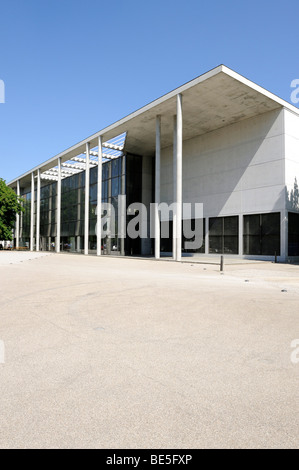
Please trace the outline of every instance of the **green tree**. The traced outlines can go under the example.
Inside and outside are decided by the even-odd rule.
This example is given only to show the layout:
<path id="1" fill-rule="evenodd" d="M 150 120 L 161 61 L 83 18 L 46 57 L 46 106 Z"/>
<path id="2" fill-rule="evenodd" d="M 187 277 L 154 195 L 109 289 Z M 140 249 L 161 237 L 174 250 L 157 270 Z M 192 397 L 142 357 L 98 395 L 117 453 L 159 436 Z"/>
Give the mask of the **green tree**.
<path id="1" fill-rule="evenodd" d="M 12 230 L 15 224 L 16 214 L 23 212 L 24 210 L 21 204 L 22 200 L 20 197 L 18 197 L 12 189 L 6 185 L 5 181 L 0 177 L 0 240 L 12 240 Z"/>

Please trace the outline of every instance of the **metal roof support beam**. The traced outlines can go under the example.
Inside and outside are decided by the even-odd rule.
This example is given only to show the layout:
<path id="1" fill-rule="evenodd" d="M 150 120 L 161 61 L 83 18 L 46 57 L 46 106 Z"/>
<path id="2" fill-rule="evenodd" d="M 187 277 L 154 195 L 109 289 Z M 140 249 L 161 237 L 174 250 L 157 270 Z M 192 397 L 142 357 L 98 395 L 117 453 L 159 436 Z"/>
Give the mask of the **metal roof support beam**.
<path id="1" fill-rule="evenodd" d="M 82 169 L 79 166 L 79 165 L 68 163 L 63 163 L 62 166 L 62 172 L 68 173 L 70 174 L 74 174 L 78 172 L 74 170 Z M 54 170 L 56 171 L 55 168 Z"/>
<path id="2" fill-rule="evenodd" d="M 123 150 L 123 146 L 118 146 L 120 145 L 113 144 L 106 142 L 101 145 L 105 148 L 121 151 Z"/>
<path id="3" fill-rule="evenodd" d="M 85 158 L 81 157 L 74 157 L 69 161 L 73 161 L 81 163 L 86 164 L 86 158 L 84 157 Z M 90 154 L 88 155 L 90 155 L 94 154 L 90 152 Z M 84 153 L 85 155 L 85 152 Z"/>
<path id="4" fill-rule="evenodd" d="M 58 179 L 58 177 L 54 176 L 45 175 L 41 175 L 41 179 L 46 181 L 50 180 L 48 181 L 57 181 Z"/>
<path id="5" fill-rule="evenodd" d="M 103 159 L 114 159 L 118 158 L 122 156 L 122 153 L 118 155 L 115 155 L 111 153 L 106 153 L 102 152 L 101 154 Z M 85 161 L 84 159 L 79 159 L 78 157 L 75 157 L 71 160 L 86 162 Z M 89 153 L 93 156 L 98 156 L 98 152 L 94 151 Z M 98 162 L 94 160 L 90 160 L 90 164 L 91 163 L 95 165 L 98 163 Z M 78 158 L 78 160 L 76 159 Z"/>

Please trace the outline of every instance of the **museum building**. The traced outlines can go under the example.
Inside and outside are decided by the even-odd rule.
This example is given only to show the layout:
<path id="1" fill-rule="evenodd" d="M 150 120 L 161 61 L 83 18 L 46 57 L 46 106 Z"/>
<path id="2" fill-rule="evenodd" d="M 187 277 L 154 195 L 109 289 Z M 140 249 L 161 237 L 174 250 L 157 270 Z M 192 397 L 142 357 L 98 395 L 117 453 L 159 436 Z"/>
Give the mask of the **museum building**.
<path id="1" fill-rule="evenodd" d="M 101 255 L 168 256 L 179 262 L 185 256 L 226 256 L 256 259 L 271 259 L 275 256 L 282 262 L 299 257 L 299 194 L 297 182 L 299 175 L 299 110 L 295 107 L 223 65 L 221 65 L 167 94 L 55 156 L 11 181 L 9 185 L 23 198 L 25 211 L 17 216 L 14 234 L 15 248 L 27 247 L 31 250 L 63 251 Z M 182 207 L 188 202 L 191 206 L 202 203 L 202 243 L 195 249 L 186 248 L 187 239 L 183 229 L 187 217 L 191 227 L 195 228 L 196 214 L 191 212 L 186 215 Z M 136 238 L 129 237 L 125 227 L 138 215 L 138 209 L 134 209 L 134 203 L 142 203 L 146 210 L 146 226 Z M 106 203 L 110 203 L 114 210 L 116 231 L 110 233 L 106 226 L 103 234 L 103 216 L 109 226 Z M 161 203 L 169 205 L 176 203 L 176 210 L 168 213 L 158 210 Z M 168 237 L 160 237 L 165 223 L 169 228 Z M 126 197 L 125 207 L 119 208 L 120 195 Z M 150 230 L 152 221 L 155 230 Z"/>

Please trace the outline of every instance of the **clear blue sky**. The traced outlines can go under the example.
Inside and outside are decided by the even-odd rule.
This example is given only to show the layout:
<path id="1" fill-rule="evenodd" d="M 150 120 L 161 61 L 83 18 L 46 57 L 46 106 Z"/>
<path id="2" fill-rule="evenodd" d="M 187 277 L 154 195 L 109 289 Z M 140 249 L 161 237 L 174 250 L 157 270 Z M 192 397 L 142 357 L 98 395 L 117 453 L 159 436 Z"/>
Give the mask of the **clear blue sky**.
<path id="1" fill-rule="evenodd" d="M 8 181 L 160 96 L 222 63 L 290 102 L 291 81 L 299 77 L 298 45 L 299 31 L 299 0 L 281 1 L 199 0 L 151 0 L 147 2 L 132 0 L 123 1 L 77 0 L 1 0 L 0 5 L 0 79 L 4 80 L 6 88 L 6 103 L 0 105 L 0 176 Z"/>

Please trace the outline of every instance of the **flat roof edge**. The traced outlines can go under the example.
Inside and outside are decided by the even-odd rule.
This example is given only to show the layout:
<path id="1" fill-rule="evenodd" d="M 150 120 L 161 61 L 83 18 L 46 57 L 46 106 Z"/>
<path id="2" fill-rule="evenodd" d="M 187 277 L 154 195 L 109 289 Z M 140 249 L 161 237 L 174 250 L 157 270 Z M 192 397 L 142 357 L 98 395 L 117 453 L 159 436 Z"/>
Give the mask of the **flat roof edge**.
<path id="1" fill-rule="evenodd" d="M 270 99 L 278 104 L 282 107 L 287 109 L 299 115 L 299 109 L 265 89 L 239 74 L 225 65 L 221 64 L 207 72 L 203 74 L 160 97 L 122 118 L 65 150 L 54 156 L 9 182 L 8 185 L 14 185 L 17 181 L 29 176 L 33 172 L 35 172 L 43 167 L 55 162 L 59 158 L 67 157 L 67 155 L 78 150 L 78 154 L 83 153 L 85 149 L 85 145 L 89 142 L 95 141 L 100 136 L 102 136 L 125 124 L 132 119 L 137 117 L 179 94 L 220 73 L 224 73 L 229 76 Z"/>

